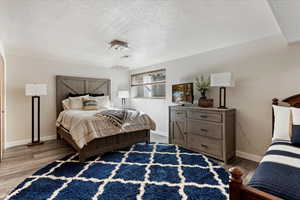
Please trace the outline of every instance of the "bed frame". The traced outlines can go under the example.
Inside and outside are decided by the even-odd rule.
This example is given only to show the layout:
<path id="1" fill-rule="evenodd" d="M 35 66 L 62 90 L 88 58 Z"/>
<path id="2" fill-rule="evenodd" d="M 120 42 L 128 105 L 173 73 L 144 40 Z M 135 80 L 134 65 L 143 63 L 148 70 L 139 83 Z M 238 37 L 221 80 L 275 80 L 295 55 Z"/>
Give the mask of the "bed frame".
<path id="1" fill-rule="evenodd" d="M 150 130 L 141 130 L 133 132 L 123 133 L 116 135 L 100 138 L 95 139 L 90 142 L 81 149 L 74 141 L 68 131 L 64 127 L 60 126 L 61 127 L 57 127 L 57 140 L 63 139 L 69 144 L 78 152 L 80 161 L 84 162 L 87 158 L 107 152 L 127 147 L 139 142 L 143 142 L 150 143 Z M 60 76 L 56 76 L 56 107 L 57 117 L 63 109 L 62 105 L 62 101 L 68 97 L 69 93 L 77 94 L 92 93 L 102 94 L 107 95 L 111 97 L 111 83 L 110 79 L 104 79 L 90 78 L 80 77 Z"/>
<path id="2" fill-rule="evenodd" d="M 242 178 L 243 174 L 242 170 L 239 168 L 232 168 L 229 170 L 231 174 L 230 189 L 229 188 L 230 194 L 230 200 L 283 200 L 280 198 L 275 196 L 259 190 L 255 188 L 248 186 L 244 185 L 243 182 Z M 283 105 L 295 107 L 300 108 L 300 94 L 299 94 L 287 98 L 281 101 L 280 101 L 276 98 L 275 97 L 272 101 L 272 105 Z M 272 112 L 272 131 L 274 128 L 274 112 Z"/>

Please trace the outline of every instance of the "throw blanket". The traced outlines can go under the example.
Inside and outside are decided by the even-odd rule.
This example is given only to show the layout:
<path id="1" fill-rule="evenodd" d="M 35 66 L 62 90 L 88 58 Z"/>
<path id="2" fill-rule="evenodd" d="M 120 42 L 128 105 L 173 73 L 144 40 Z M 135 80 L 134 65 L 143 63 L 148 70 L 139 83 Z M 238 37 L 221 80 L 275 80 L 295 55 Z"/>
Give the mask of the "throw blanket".
<path id="1" fill-rule="evenodd" d="M 66 110 L 61 112 L 57 120 L 56 126 L 61 126 L 68 130 L 73 139 L 79 148 L 83 148 L 87 143 L 97 138 L 101 138 L 114 135 L 121 134 L 125 132 L 131 132 L 140 130 L 144 130 L 148 129 L 155 130 L 156 126 L 152 119 L 146 114 L 139 112 L 135 112 L 127 111 L 126 117 L 121 115 L 117 118 L 115 114 L 115 121 L 106 116 L 99 114 L 106 111 L 108 109 L 103 109 L 101 110 L 93 110 L 89 111 L 81 110 Z M 117 120 L 119 124 L 114 124 Z M 114 121 L 114 123 L 111 122 Z"/>
<path id="2" fill-rule="evenodd" d="M 140 112 L 136 110 L 120 109 L 112 109 L 108 110 L 105 110 L 100 112 L 95 115 L 100 118 L 103 117 L 107 118 L 109 120 L 115 125 L 119 127 L 121 127 L 124 125 L 131 124 L 140 120 L 141 114 Z"/>
<path id="3" fill-rule="evenodd" d="M 252 178 L 248 184 L 248 185 L 276 196 L 284 199 L 295 200 L 299 200 L 300 198 L 300 148 L 291 145 L 290 142 L 284 141 L 275 141 L 269 148 Z"/>

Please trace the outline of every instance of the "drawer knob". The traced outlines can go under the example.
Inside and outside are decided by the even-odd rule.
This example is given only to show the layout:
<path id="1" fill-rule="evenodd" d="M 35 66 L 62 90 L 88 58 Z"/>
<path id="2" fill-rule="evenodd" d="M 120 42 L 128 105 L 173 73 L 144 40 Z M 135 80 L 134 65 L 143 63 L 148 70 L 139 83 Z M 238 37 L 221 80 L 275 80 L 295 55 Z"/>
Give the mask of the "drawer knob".
<path id="1" fill-rule="evenodd" d="M 204 115 L 200 115 L 201 118 L 208 118 L 208 116 Z"/>
<path id="2" fill-rule="evenodd" d="M 202 132 L 208 132 L 208 130 L 206 129 L 201 129 Z"/>
<path id="3" fill-rule="evenodd" d="M 201 144 L 201 147 L 206 148 L 208 148 L 208 146 L 204 144 Z"/>

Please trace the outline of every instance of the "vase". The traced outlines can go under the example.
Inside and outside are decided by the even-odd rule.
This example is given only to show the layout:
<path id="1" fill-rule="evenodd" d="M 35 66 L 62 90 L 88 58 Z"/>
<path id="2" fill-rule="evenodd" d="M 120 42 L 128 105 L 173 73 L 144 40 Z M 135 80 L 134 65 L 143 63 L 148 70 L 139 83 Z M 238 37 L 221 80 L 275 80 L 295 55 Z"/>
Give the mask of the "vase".
<path id="1" fill-rule="evenodd" d="M 201 94 L 200 100 L 201 99 L 207 99 L 206 95 L 206 91 L 202 91 Z"/>
<path id="2" fill-rule="evenodd" d="M 201 98 L 199 98 L 198 102 L 198 106 L 203 107 L 207 107 L 205 108 L 212 107 L 213 107 L 213 99 Z"/>

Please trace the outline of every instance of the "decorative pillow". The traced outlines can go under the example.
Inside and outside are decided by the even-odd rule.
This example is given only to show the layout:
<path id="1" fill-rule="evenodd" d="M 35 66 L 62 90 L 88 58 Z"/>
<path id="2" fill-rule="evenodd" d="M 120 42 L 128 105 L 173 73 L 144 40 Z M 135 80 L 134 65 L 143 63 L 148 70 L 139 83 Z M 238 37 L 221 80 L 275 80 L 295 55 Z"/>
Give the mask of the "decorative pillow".
<path id="1" fill-rule="evenodd" d="M 298 108 L 291 108 L 292 112 L 292 116 L 293 120 L 292 130 L 291 143 L 296 146 L 300 146 L 300 109 Z"/>
<path id="2" fill-rule="evenodd" d="M 90 97 L 90 99 L 96 100 L 98 104 L 98 109 L 103 108 L 107 108 L 111 107 L 111 104 L 109 96 L 101 96 L 99 97 Z"/>
<path id="3" fill-rule="evenodd" d="M 66 99 L 62 101 L 62 105 L 64 110 L 69 110 L 70 109 L 70 105 L 68 104 L 70 104 L 69 99 Z"/>
<path id="4" fill-rule="evenodd" d="M 82 109 L 83 107 L 83 98 L 87 98 L 89 97 L 87 94 L 86 96 L 74 97 L 69 97 L 69 103 L 70 109 Z"/>
<path id="5" fill-rule="evenodd" d="M 290 140 L 291 122 L 292 122 L 291 115 L 291 108 L 289 107 L 279 106 L 273 105 L 274 116 L 275 118 L 274 126 L 273 139 L 288 140 Z"/>
<path id="6" fill-rule="evenodd" d="M 97 110 L 97 106 L 98 104 L 97 100 L 89 99 L 83 99 L 83 110 Z"/>

